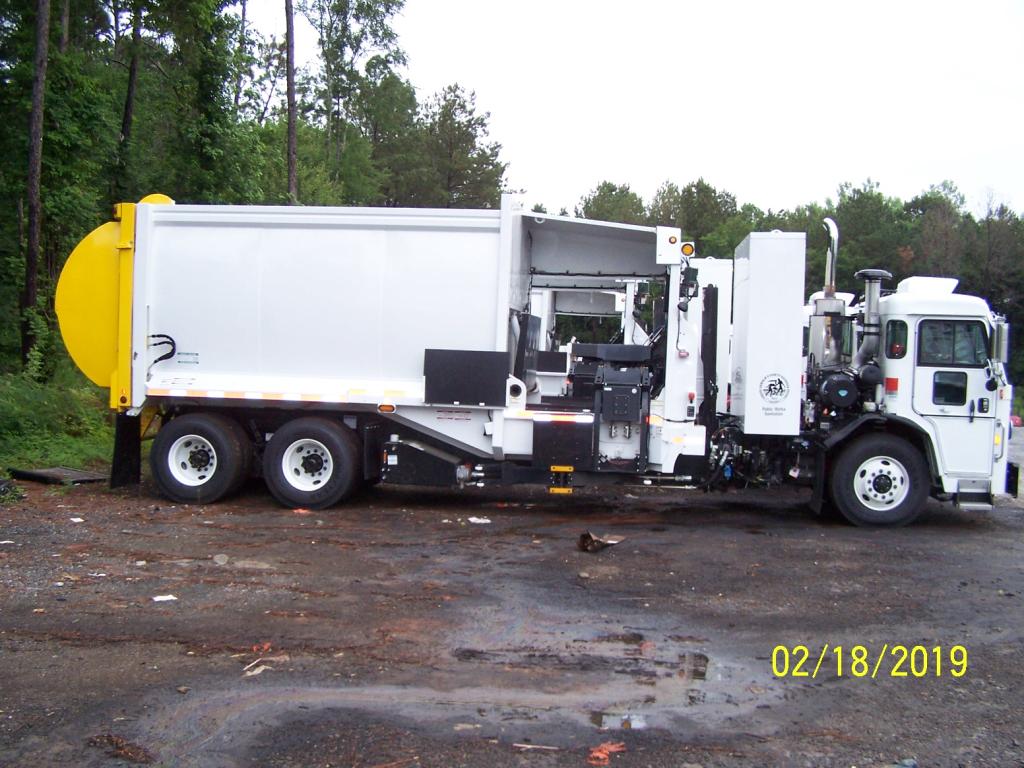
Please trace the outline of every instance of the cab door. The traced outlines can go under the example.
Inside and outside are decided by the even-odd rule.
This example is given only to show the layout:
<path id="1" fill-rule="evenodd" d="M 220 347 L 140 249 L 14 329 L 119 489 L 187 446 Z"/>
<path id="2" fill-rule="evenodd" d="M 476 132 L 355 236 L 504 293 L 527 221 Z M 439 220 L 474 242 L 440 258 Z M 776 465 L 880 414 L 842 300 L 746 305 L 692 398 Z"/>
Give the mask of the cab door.
<path id="1" fill-rule="evenodd" d="M 945 472 L 958 475 L 991 475 L 995 416 L 995 393 L 985 388 L 991 376 L 987 327 L 979 320 L 936 318 L 923 318 L 918 322 L 913 404 L 914 410 L 933 424 L 938 438 L 938 449 Z"/>

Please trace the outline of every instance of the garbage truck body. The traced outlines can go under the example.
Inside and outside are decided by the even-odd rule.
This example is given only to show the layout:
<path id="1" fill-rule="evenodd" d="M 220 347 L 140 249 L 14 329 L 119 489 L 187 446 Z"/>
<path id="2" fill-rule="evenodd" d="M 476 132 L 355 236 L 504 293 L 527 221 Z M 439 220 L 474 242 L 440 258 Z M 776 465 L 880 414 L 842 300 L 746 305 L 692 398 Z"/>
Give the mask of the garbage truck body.
<path id="1" fill-rule="evenodd" d="M 886 272 L 863 269 L 861 300 L 835 290 L 838 235 L 833 224 L 824 288 L 804 301 L 805 233 L 751 233 L 729 259 L 698 258 L 679 229 L 599 222 L 530 212 L 506 194 L 498 210 L 475 210 L 177 205 L 160 195 L 116 207 L 115 218 L 86 237 L 69 258 L 57 287 L 56 308 L 67 349 L 86 376 L 110 390 L 110 406 L 118 412 L 112 480 L 138 479 L 139 434 L 152 422 L 160 424 L 149 455 L 154 479 L 163 494 L 183 502 L 212 503 L 259 474 L 282 505 L 312 508 L 332 507 L 372 482 L 459 487 L 538 482 L 557 495 L 597 482 L 713 488 L 806 484 L 818 511 L 828 503 L 857 524 L 898 525 L 918 517 L 930 495 L 972 509 L 988 508 L 997 494 L 1016 493 L 1016 468 L 1007 459 L 1012 389 L 1007 377 L 1008 326 L 981 298 L 957 294 L 952 278 L 912 277 L 885 291 Z M 556 329 L 560 313 L 620 317 L 622 337 L 617 343 L 560 343 Z"/>

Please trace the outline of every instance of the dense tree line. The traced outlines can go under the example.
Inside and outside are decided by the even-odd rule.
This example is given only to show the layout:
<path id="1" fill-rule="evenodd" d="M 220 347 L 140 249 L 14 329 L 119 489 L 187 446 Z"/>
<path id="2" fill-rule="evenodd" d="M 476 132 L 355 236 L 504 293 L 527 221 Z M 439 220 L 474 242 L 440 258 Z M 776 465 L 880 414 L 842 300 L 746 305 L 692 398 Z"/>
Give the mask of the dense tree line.
<path id="1" fill-rule="evenodd" d="M 262 35 L 247 22 L 246 0 L 0 0 L 0 173 L 0 372 L 22 371 L 44 379 L 60 342 L 54 330 L 53 292 L 64 258 L 85 233 L 108 218 L 111 204 L 162 191 L 180 202 L 459 207 L 493 207 L 498 203 L 507 167 L 472 94 L 455 84 L 422 101 L 403 71 L 406 60 L 392 25 L 405 0 L 285 0 L 280 4 L 282 39 Z M 853 272 L 868 265 L 889 269 L 897 279 L 913 273 L 960 277 L 962 289 L 983 296 L 1018 325 L 1024 320 L 1024 229 L 1017 214 L 994 201 L 980 219 L 966 210 L 963 196 L 947 181 L 906 202 L 882 194 L 874 183 L 840 185 L 836 199 L 778 211 L 739 203 L 733 195 L 700 179 L 681 186 L 668 181 L 646 202 L 626 185 L 604 182 L 581 198 L 574 215 L 634 223 L 676 225 L 697 242 L 700 254 L 728 257 L 747 232 L 774 228 L 808 232 L 808 292 L 820 284 L 826 245 L 820 219 L 831 215 L 840 225 L 842 244 L 838 281 L 843 289 L 854 290 Z M 312 24 L 320 44 L 312 66 L 295 69 L 292 22 Z M 1014 372 L 1024 375 L 1024 356 L 1017 355 Z"/>
<path id="2" fill-rule="evenodd" d="M 477 110 L 474 94 L 455 84 L 422 101 L 399 67 L 406 62 L 391 24 L 404 0 L 294 0 L 280 3 L 280 30 L 308 20 L 317 33 L 319 48 L 315 64 L 295 71 L 290 34 L 269 38 L 254 30 L 246 18 L 247 2 L 201 0 L 0 0 L 0 182 L 0 372 L 26 369 L 32 376 L 45 378 L 59 342 L 54 329 L 53 292 L 64 259 L 82 236 L 109 217 L 111 204 L 163 191 L 179 202 L 344 205 L 492 207 L 498 205 L 506 168 L 498 144 L 488 139 L 488 115 Z"/>
<path id="3" fill-rule="evenodd" d="M 907 202 L 883 194 L 871 179 L 859 186 L 840 184 L 836 199 L 799 206 L 791 210 L 765 211 L 752 204 L 739 205 L 733 195 L 700 179 L 681 187 L 671 182 L 664 183 L 647 203 L 627 185 L 604 181 L 582 198 L 574 213 L 578 216 L 640 224 L 678 226 L 695 241 L 699 255 L 728 258 L 748 232 L 777 230 L 806 232 L 809 240 L 805 288 L 809 294 L 822 286 L 827 239 L 820 222 L 827 216 L 837 220 L 841 240 L 837 279 L 840 290 L 860 292 L 853 273 L 863 268 L 876 267 L 890 271 L 894 277 L 891 287 L 909 275 L 933 275 L 959 278 L 959 291 L 985 297 L 996 311 L 1006 315 L 1019 330 L 1024 324 L 1024 225 L 1019 216 L 1007 206 L 991 201 L 980 219 L 967 211 L 963 194 L 949 181 L 933 186 Z M 1013 371 L 1016 381 L 1024 380 L 1024 349 L 1014 343 Z"/>

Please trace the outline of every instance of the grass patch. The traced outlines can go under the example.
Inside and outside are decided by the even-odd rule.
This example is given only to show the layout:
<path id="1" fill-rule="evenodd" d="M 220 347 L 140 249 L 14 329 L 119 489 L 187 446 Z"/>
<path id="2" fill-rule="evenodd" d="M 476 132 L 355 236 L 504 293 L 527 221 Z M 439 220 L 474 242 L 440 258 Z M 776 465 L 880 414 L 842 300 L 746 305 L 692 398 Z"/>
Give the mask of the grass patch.
<path id="1" fill-rule="evenodd" d="M 69 361 L 63 361 L 58 367 L 52 380 L 41 384 L 17 374 L 0 375 L 0 475 L 6 476 L 8 467 L 31 468 L 63 466 L 85 469 L 102 469 L 108 466 L 113 446 L 113 416 L 107 405 L 107 393 L 87 380 Z"/>

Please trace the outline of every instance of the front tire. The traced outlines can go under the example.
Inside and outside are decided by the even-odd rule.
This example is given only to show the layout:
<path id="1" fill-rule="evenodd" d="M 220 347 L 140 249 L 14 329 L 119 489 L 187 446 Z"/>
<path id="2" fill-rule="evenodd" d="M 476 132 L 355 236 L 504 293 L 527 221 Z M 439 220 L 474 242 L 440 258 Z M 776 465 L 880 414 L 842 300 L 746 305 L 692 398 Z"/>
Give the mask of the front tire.
<path id="1" fill-rule="evenodd" d="M 288 422 L 274 433 L 265 450 L 263 462 L 264 479 L 273 496 L 284 506 L 295 508 L 323 509 L 337 504 L 357 490 L 362 479 L 360 443 L 354 433 L 342 424 L 327 418 L 317 417 L 303 417 Z"/>
<path id="2" fill-rule="evenodd" d="M 175 418 L 161 427 L 154 441 L 150 456 L 152 473 L 161 493 L 175 502 L 205 504 L 212 503 L 237 490 L 246 478 L 251 458 L 251 448 L 238 424 L 225 416 L 209 413 L 189 413 Z"/>
<path id="3" fill-rule="evenodd" d="M 924 509 L 930 485 L 928 469 L 923 456 L 914 446 L 901 438 L 886 434 L 871 434 L 856 439 L 840 453 L 832 468 L 829 485 L 833 502 L 840 513 L 850 522 L 859 526 L 903 526 L 918 518 Z"/>

